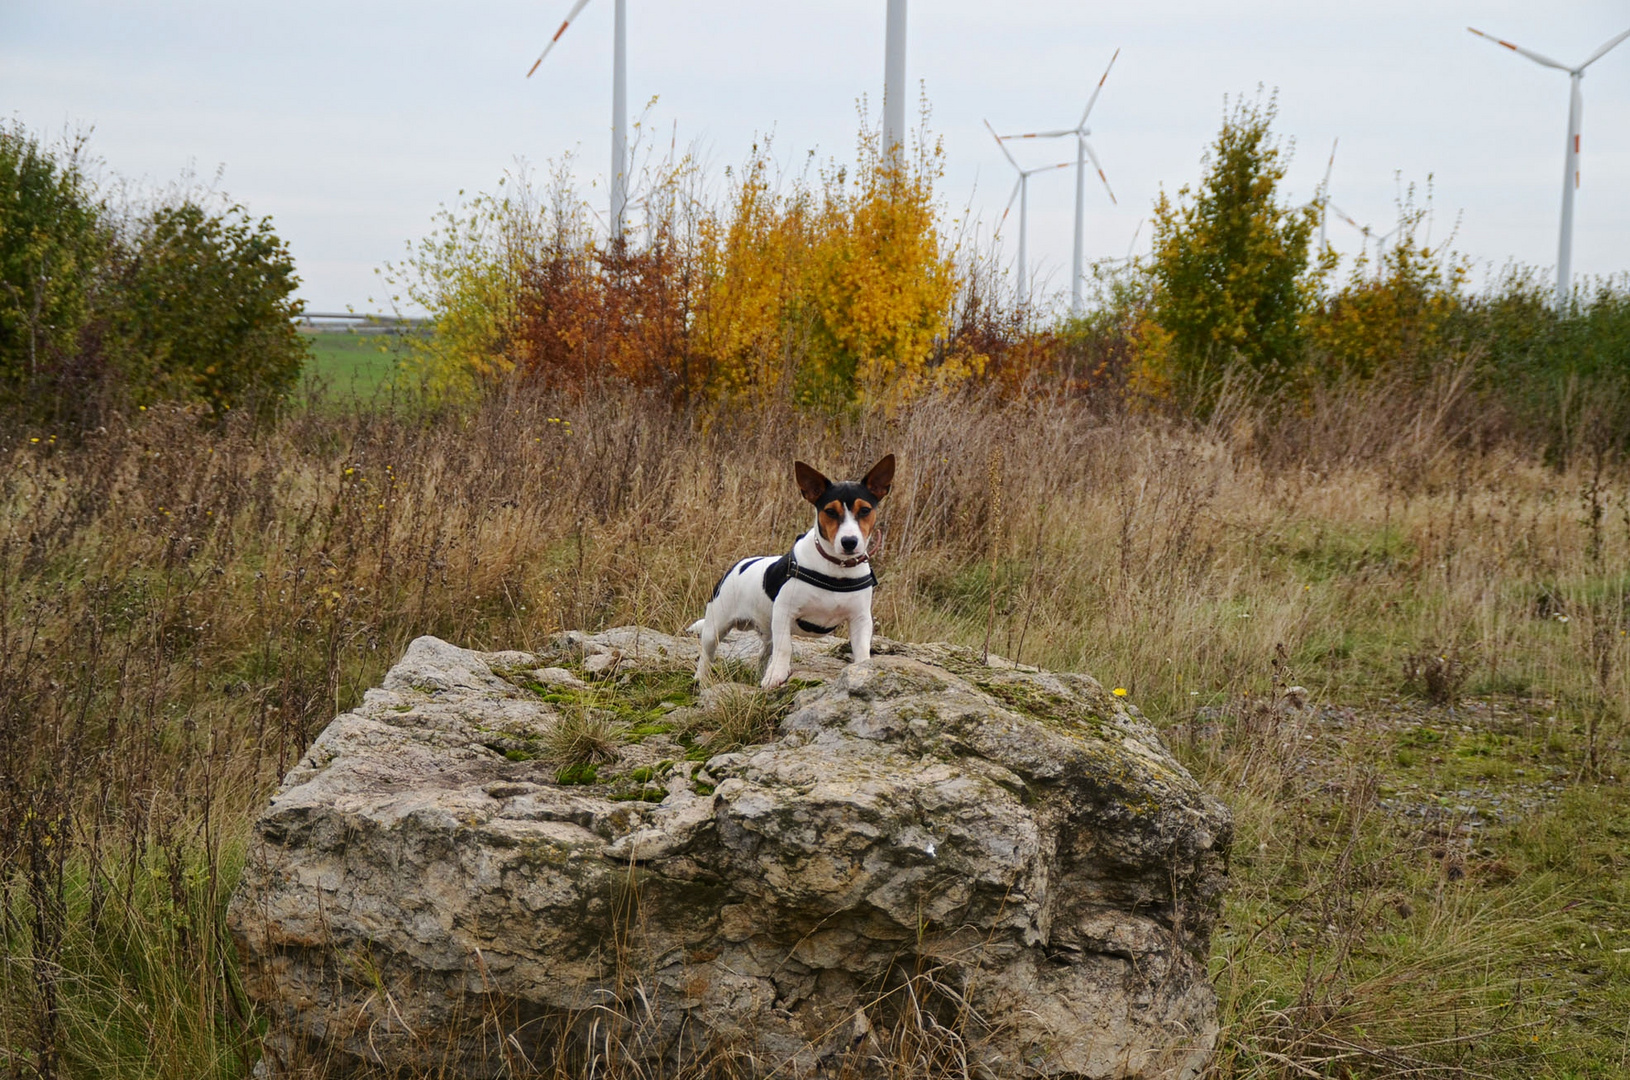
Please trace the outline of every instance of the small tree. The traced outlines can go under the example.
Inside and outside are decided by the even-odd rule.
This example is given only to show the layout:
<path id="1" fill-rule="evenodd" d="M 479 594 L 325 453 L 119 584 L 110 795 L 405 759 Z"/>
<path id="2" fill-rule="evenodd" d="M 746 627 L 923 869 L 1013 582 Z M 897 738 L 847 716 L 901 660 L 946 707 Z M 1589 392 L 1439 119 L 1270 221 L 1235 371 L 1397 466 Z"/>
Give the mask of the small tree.
<path id="1" fill-rule="evenodd" d="M 1298 366 L 1302 355 L 1301 317 L 1315 290 L 1317 267 L 1310 271 L 1307 251 L 1317 212 L 1311 207 L 1295 208 L 1275 200 L 1288 160 L 1270 131 L 1276 105 L 1258 101 L 1236 103 L 1203 161 L 1205 170 L 1197 190 L 1184 185 L 1175 201 L 1161 193 L 1154 207 L 1151 305 L 1137 336 L 1142 356 L 1133 387 L 1150 396 L 1177 399 L 1203 412 L 1211 406 L 1227 372 L 1242 368 L 1270 389 L 1282 385 Z"/>

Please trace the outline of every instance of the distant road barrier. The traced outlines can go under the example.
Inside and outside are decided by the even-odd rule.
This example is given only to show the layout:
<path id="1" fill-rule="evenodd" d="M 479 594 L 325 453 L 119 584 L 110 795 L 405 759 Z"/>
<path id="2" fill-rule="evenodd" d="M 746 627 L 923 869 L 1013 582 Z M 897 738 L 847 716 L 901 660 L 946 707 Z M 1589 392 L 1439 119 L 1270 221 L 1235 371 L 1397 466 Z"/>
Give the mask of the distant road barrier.
<path id="1" fill-rule="evenodd" d="M 431 320 L 423 317 L 409 317 L 371 313 L 361 313 L 305 312 L 294 319 L 296 326 L 303 330 L 311 332 L 355 332 L 370 333 L 396 331 L 419 331 L 429 327 Z"/>

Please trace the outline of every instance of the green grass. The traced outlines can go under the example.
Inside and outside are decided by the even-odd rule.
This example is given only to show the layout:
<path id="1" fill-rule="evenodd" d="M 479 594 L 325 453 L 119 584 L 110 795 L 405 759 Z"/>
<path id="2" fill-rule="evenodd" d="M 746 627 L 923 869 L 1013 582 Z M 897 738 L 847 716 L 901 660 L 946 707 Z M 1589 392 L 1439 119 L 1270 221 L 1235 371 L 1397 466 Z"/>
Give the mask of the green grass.
<path id="1" fill-rule="evenodd" d="M 1239 1077 L 1402 1075 L 1581 1077 L 1623 1075 L 1630 1058 L 1630 937 L 1625 838 L 1630 835 L 1630 799 L 1622 785 L 1581 778 L 1571 739 L 1552 740 L 1549 702 L 1490 698 L 1453 709 L 1395 700 L 1365 706 L 1270 714 L 1240 706 L 1198 731 L 1182 725 L 1167 733 L 1207 787 L 1231 790 L 1238 828 L 1223 921 L 1213 945 L 1212 969 L 1222 995 L 1226 1034 L 1219 1062 L 1221 1074 Z"/>
<path id="2" fill-rule="evenodd" d="M 305 370 L 306 377 L 318 385 L 323 397 L 331 400 L 368 399 L 389 388 L 400 372 L 400 364 L 406 353 L 402 338 L 390 333 L 356 333 L 349 330 L 306 334 L 311 357 Z"/>

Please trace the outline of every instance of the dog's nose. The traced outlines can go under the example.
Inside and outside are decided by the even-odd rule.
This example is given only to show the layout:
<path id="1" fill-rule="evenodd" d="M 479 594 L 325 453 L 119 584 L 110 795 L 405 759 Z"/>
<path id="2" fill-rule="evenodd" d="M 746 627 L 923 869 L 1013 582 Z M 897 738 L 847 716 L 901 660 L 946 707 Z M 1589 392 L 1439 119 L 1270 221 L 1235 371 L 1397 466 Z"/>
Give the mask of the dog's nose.
<path id="1" fill-rule="evenodd" d="M 841 539 L 842 548 L 847 552 L 854 552 L 858 544 L 858 537 L 850 536 L 846 536 Z"/>

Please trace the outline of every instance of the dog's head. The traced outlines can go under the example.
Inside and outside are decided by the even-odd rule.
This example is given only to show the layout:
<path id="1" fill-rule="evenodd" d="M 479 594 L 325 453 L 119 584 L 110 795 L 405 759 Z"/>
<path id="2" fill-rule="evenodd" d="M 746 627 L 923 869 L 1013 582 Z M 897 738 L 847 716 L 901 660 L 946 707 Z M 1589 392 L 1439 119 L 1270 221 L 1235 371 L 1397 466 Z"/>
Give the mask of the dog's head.
<path id="1" fill-rule="evenodd" d="M 795 463 L 795 477 L 803 497 L 815 507 L 820 534 L 830 551 L 847 555 L 863 554 L 867 552 L 875 522 L 877 505 L 890 490 L 895 467 L 894 455 L 890 454 L 876 463 L 861 481 L 845 481 L 834 484 L 818 470 L 800 461 Z"/>

